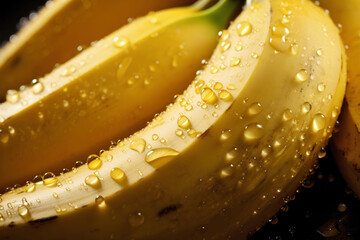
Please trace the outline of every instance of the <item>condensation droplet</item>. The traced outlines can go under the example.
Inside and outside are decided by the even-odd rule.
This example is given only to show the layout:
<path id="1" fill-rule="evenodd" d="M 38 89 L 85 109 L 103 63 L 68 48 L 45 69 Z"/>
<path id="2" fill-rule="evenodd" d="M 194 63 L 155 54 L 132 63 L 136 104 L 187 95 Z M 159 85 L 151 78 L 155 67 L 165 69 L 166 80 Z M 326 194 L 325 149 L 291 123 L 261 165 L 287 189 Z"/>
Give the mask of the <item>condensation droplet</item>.
<path id="1" fill-rule="evenodd" d="M 85 179 L 85 183 L 89 186 L 93 188 L 97 189 L 101 187 L 101 183 L 99 178 L 98 177 L 98 176 L 91 174 L 93 175 L 88 175 Z"/>
<path id="2" fill-rule="evenodd" d="M 36 189 L 36 184 L 35 184 L 32 182 L 27 182 L 25 186 L 25 191 L 29 193 L 32 192 L 34 192 Z"/>
<path id="3" fill-rule="evenodd" d="M 32 86 L 32 91 L 34 94 L 38 94 L 42 92 L 44 89 L 44 85 L 40 82 L 38 82 Z"/>
<path id="4" fill-rule="evenodd" d="M 277 51 L 282 52 L 288 51 L 290 47 L 287 43 L 285 39 L 285 36 L 280 37 L 276 36 L 272 37 L 271 37 L 269 41 L 272 48 Z"/>
<path id="5" fill-rule="evenodd" d="M 244 134 L 245 139 L 249 141 L 256 140 L 262 137 L 263 135 L 263 126 L 261 124 L 253 123 L 245 127 Z"/>
<path id="6" fill-rule="evenodd" d="M 163 165 L 171 159 L 171 157 L 177 156 L 179 153 L 179 152 L 171 148 L 159 148 L 151 150 L 146 154 L 145 159 L 145 161 L 155 167 L 159 167 Z"/>
<path id="7" fill-rule="evenodd" d="M 146 142 L 145 140 L 141 138 L 138 138 L 131 141 L 130 145 L 130 149 L 131 149 L 137 152 L 141 153 L 145 150 Z"/>
<path id="8" fill-rule="evenodd" d="M 6 101 L 10 103 L 16 103 L 20 100 L 20 96 L 18 91 L 11 89 L 7 91 L 6 97 Z"/>
<path id="9" fill-rule="evenodd" d="M 320 159 L 325 157 L 326 155 L 326 149 L 325 148 L 321 148 L 318 154 L 318 158 L 320 158 Z"/>
<path id="10" fill-rule="evenodd" d="M 126 179 L 126 175 L 125 175 L 124 171 L 119 168 L 113 168 L 110 173 L 111 178 L 118 183 L 124 183 Z"/>
<path id="11" fill-rule="evenodd" d="M 295 75 L 295 78 L 296 82 L 301 83 L 303 83 L 309 79 L 309 75 L 307 71 L 308 70 L 302 69 Z"/>
<path id="12" fill-rule="evenodd" d="M 217 98 L 215 93 L 209 88 L 208 89 L 207 87 L 202 90 L 201 97 L 204 102 L 208 104 L 215 104 L 217 102 Z"/>
<path id="13" fill-rule="evenodd" d="M 47 174 L 46 172 L 42 178 L 43 184 L 46 186 L 51 187 L 55 187 L 57 185 L 58 179 L 57 179 L 55 174 L 51 172 L 47 172 Z"/>
<path id="14" fill-rule="evenodd" d="M 231 45 L 231 42 L 227 40 L 224 40 L 220 42 L 220 49 L 222 53 L 223 53 L 229 49 Z"/>
<path id="15" fill-rule="evenodd" d="M 186 116 L 182 115 L 184 116 L 180 116 L 177 121 L 177 124 L 180 128 L 187 129 L 191 128 L 191 123 L 189 119 Z"/>
<path id="16" fill-rule="evenodd" d="M 223 130 L 220 136 L 220 141 L 224 141 L 228 140 L 231 136 L 232 132 L 231 134 L 231 130 Z"/>
<path id="17" fill-rule="evenodd" d="M 124 37 L 120 37 L 116 36 L 113 40 L 113 45 L 118 48 L 123 48 L 129 45 L 130 43 L 128 39 Z"/>
<path id="18" fill-rule="evenodd" d="M 226 90 L 221 90 L 218 95 L 221 100 L 226 101 L 231 101 L 233 98 L 231 93 Z"/>
<path id="19" fill-rule="evenodd" d="M 63 71 L 61 75 L 62 76 L 67 77 L 65 76 L 70 76 L 72 74 L 76 71 L 76 67 L 72 65 L 70 65 L 66 67 Z"/>
<path id="20" fill-rule="evenodd" d="M 282 117 L 283 121 L 287 121 L 293 118 L 293 113 L 291 109 L 286 109 L 283 113 Z"/>
<path id="21" fill-rule="evenodd" d="M 240 22 L 237 26 L 237 32 L 239 36 L 244 36 L 250 34 L 252 31 L 252 25 L 248 22 Z"/>
<path id="22" fill-rule="evenodd" d="M 99 169 L 102 165 L 102 161 L 99 156 L 95 154 L 92 154 L 87 157 L 87 165 L 90 170 L 95 170 Z"/>
<path id="23" fill-rule="evenodd" d="M 221 90 L 223 88 L 223 84 L 219 82 L 216 82 L 214 86 L 214 90 Z"/>
<path id="24" fill-rule="evenodd" d="M 301 106 L 301 112 L 304 114 L 306 114 L 310 111 L 312 107 L 310 103 L 308 102 L 304 102 Z"/>
<path id="25" fill-rule="evenodd" d="M 247 113 L 249 116 L 253 116 L 259 114 L 262 110 L 261 104 L 257 102 L 256 102 L 252 104 L 251 104 L 248 109 L 247 112 Z"/>
<path id="26" fill-rule="evenodd" d="M 319 83 L 317 87 L 318 92 L 320 92 L 321 93 L 322 91 L 323 93 L 326 87 L 325 83 Z"/>
<path id="27" fill-rule="evenodd" d="M 137 227 L 143 224 L 145 219 L 142 213 L 138 212 L 139 213 L 130 214 L 128 218 L 128 223 L 129 221 L 130 226 L 135 227 Z"/>
<path id="28" fill-rule="evenodd" d="M 25 220 L 27 220 L 31 217 L 29 209 L 28 210 L 27 206 L 24 205 L 20 205 L 18 209 L 18 212 L 19 216 Z"/>
<path id="29" fill-rule="evenodd" d="M 232 59 L 230 61 L 230 65 L 231 67 L 238 66 L 240 64 L 241 60 L 240 58 L 236 57 L 232 57 Z"/>
<path id="30" fill-rule="evenodd" d="M 319 113 L 315 115 L 312 122 L 312 129 L 314 133 L 316 133 L 321 130 L 324 129 L 326 123 L 325 118 L 326 117 L 322 114 Z"/>
<path id="31" fill-rule="evenodd" d="M 102 208 L 106 206 L 106 205 L 104 197 L 100 196 L 102 195 L 97 195 L 99 196 L 96 196 L 95 200 L 95 204 L 100 207 Z"/>

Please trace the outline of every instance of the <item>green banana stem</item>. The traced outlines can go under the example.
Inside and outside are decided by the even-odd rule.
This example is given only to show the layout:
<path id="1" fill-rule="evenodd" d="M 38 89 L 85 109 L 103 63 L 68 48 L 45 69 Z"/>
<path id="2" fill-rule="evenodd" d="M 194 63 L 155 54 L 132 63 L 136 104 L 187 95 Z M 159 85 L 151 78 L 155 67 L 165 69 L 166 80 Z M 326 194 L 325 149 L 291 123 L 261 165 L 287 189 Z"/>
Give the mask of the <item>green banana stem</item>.
<path id="1" fill-rule="evenodd" d="M 213 6 L 208 9 L 204 10 L 200 16 L 198 17 L 203 17 L 207 18 L 219 27 L 221 26 L 225 26 L 228 21 L 229 21 L 229 17 L 235 12 L 234 9 L 243 1 L 239 0 L 220 0 Z"/>

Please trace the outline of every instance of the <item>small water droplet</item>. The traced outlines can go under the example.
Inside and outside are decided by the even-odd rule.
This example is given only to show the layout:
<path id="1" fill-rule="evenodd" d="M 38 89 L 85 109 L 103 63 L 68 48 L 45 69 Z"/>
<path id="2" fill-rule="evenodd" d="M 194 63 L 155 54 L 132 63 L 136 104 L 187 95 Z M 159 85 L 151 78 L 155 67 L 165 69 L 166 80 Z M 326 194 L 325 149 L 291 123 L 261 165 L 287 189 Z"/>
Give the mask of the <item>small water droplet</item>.
<path id="1" fill-rule="evenodd" d="M 0 142 L 4 144 L 8 143 L 10 136 L 8 132 L 4 130 L 0 129 Z"/>
<path id="2" fill-rule="evenodd" d="M 224 141 L 228 140 L 231 136 L 232 132 L 231 134 L 231 130 L 223 130 L 220 136 L 220 141 Z"/>
<path id="3" fill-rule="evenodd" d="M 250 34 L 252 31 L 252 25 L 248 22 L 240 22 L 237 26 L 237 32 L 239 36 L 244 36 Z"/>
<path id="4" fill-rule="evenodd" d="M 221 100 L 226 101 L 231 101 L 233 98 L 231 93 L 226 90 L 221 90 L 218 95 Z"/>
<path id="5" fill-rule="evenodd" d="M 69 76 L 75 72 L 76 71 L 76 67 L 72 65 L 70 65 L 66 67 L 63 71 L 61 75 L 62 76 Z"/>
<path id="6" fill-rule="evenodd" d="M 323 50 L 321 48 L 317 50 L 316 53 L 318 56 L 322 56 L 323 52 Z"/>
<path id="7" fill-rule="evenodd" d="M 224 40 L 220 42 L 220 49 L 222 53 L 223 53 L 228 50 L 231 46 L 231 42 L 227 40 Z"/>
<path id="8" fill-rule="evenodd" d="M 87 157 L 87 165 L 90 170 L 94 170 L 99 169 L 102 165 L 102 161 L 99 156 L 95 154 L 92 154 Z"/>
<path id="9" fill-rule="evenodd" d="M 6 97 L 6 101 L 10 103 L 16 103 L 20 100 L 20 96 L 18 91 L 11 89 L 7 91 Z"/>
<path id="10" fill-rule="evenodd" d="M 85 179 L 85 183 L 89 186 L 93 188 L 97 189 L 101 187 L 101 183 L 99 178 L 98 177 L 98 176 L 91 174 L 93 175 L 88 175 Z"/>
<path id="11" fill-rule="evenodd" d="M 126 175 L 125 175 L 124 171 L 119 168 L 113 168 L 110 173 L 111 178 L 118 183 L 123 184 L 121 183 L 125 183 L 126 179 Z"/>
<path id="12" fill-rule="evenodd" d="M 244 134 L 245 139 L 249 141 L 256 140 L 262 137 L 263 135 L 263 126 L 261 124 L 255 123 L 253 123 L 245 127 Z"/>
<path id="13" fill-rule="evenodd" d="M 44 85 L 40 82 L 37 83 L 32 86 L 32 91 L 34 94 L 38 94 L 42 92 L 44 89 Z"/>
<path id="14" fill-rule="evenodd" d="M 22 219 L 23 218 L 24 220 L 28 220 L 31 217 L 29 209 L 28 210 L 27 206 L 23 205 L 20 205 L 18 209 L 18 213 Z"/>
<path id="15" fill-rule="evenodd" d="M 157 168 L 163 165 L 167 162 L 173 157 L 178 155 L 179 153 L 179 152 L 171 148 L 158 148 L 150 151 L 146 154 L 145 159 L 146 162 Z"/>
<path id="16" fill-rule="evenodd" d="M 130 214 L 128 218 L 128 223 L 129 221 L 130 226 L 135 227 L 137 227 L 143 224 L 145 219 L 142 213 L 141 212 L 137 212 L 139 213 Z"/>
<path id="17" fill-rule="evenodd" d="M 130 149 L 131 149 L 140 153 L 141 153 L 145 150 L 146 142 L 145 140 L 141 138 L 136 138 L 138 139 L 134 139 L 130 144 Z"/>
<path id="18" fill-rule="evenodd" d="M 177 124 L 180 128 L 187 129 L 191 128 L 191 123 L 189 119 L 186 116 L 182 115 L 184 116 L 180 116 L 177 121 Z"/>
<path id="19" fill-rule="evenodd" d="M 348 209 L 347 208 L 346 204 L 342 203 L 339 203 L 337 208 L 339 212 L 344 212 Z"/>
<path id="20" fill-rule="evenodd" d="M 31 193 L 29 192 L 34 192 L 36 189 L 36 184 L 35 184 L 32 182 L 27 182 L 25 186 L 25 188 L 26 192 Z"/>
<path id="21" fill-rule="evenodd" d="M 102 208 L 106 206 L 106 205 L 104 197 L 100 196 L 102 195 L 97 195 L 99 196 L 96 196 L 95 200 L 95 204 L 100 207 Z"/>
<path id="22" fill-rule="evenodd" d="M 152 140 L 154 140 L 155 141 L 159 139 L 159 136 L 157 134 L 153 134 L 152 136 Z"/>
<path id="23" fill-rule="evenodd" d="M 316 133 L 321 130 L 324 129 L 326 123 L 325 118 L 326 117 L 322 114 L 319 113 L 315 115 L 312 122 L 312 129 L 314 133 Z"/>
<path id="24" fill-rule="evenodd" d="M 219 82 L 216 82 L 214 86 L 214 90 L 221 90 L 223 88 L 223 84 Z"/>
<path id="25" fill-rule="evenodd" d="M 216 95 L 211 89 L 206 87 L 202 90 L 201 97 L 204 102 L 208 104 L 215 104 L 217 101 L 217 97 Z"/>
<path id="26" fill-rule="evenodd" d="M 236 57 L 232 57 L 230 62 L 230 66 L 232 67 L 237 66 L 240 64 L 241 60 L 240 58 Z"/>
<path id="27" fill-rule="evenodd" d="M 306 114 L 310 111 L 312 107 L 310 103 L 308 102 L 304 102 L 301 106 L 301 112 L 304 114 Z"/>
<path id="28" fill-rule="evenodd" d="M 210 72 L 213 74 L 215 74 L 219 71 L 217 67 L 213 65 L 211 66 L 210 67 Z"/>
<path id="29" fill-rule="evenodd" d="M 42 178 L 42 180 L 44 184 L 45 185 L 49 187 L 55 187 L 57 185 L 58 179 L 57 179 L 55 174 L 51 172 L 47 172 L 47 174 L 46 172 Z"/>
<path id="30" fill-rule="evenodd" d="M 116 36 L 113 40 L 113 45 L 118 48 L 123 48 L 129 45 L 130 43 L 128 39 L 124 37 L 122 37 Z"/>
<path id="31" fill-rule="evenodd" d="M 250 116 L 254 116 L 260 113 L 262 110 L 261 104 L 257 102 L 256 102 L 252 104 L 251 104 L 248 109 L 247 112 L 248 115 Z"/>
<path id="32" fill-rule="evenodd" d="M 296 82 L 301 83 L 303 83 L 309 79 L 309 73 L 306 71 L 308 70 L 302 69 L 295 75 L 295 78 Z"/>
<path id="33" fill-rule="evenodd" d="M 236 158 L 238 154 L 238 150 L 239 149 L 235 148 L 229 151 L 225 154 L 225 160 L 228 162 L 230 162 Z"/>
<path id="34" fill-rule="evenodd" d="M 286 109 L 283 114 L 282 117 L 283 121 L 287 121 L 293 118 L 293 113 L 291 109 Z"/>
<path id="35" fill-rule="evenodd" d="M 322 91 L 323 93 L 326 87 L 325 83 L 321 82 L 323 83 L 319 83 L 317 87 L 318 92 L 320 92 L 321 93 Z"/>
<path id="36" fill-rule="evenodd" d="M 225 178 L 229 177 L 234 173 L 234 169 L 233 168 L 229 166 L 230 167 L 227 167 L 221 170 L 220 172 L 220 176 L 221 178 Z"/>
<path id="37" fill-rule="evenodd" d="M 318 154 L 318 158 L 320 158 L 320 159 L 325 157 L 326 155 L 326 149 L 325 148 L 321 148 Z"/>

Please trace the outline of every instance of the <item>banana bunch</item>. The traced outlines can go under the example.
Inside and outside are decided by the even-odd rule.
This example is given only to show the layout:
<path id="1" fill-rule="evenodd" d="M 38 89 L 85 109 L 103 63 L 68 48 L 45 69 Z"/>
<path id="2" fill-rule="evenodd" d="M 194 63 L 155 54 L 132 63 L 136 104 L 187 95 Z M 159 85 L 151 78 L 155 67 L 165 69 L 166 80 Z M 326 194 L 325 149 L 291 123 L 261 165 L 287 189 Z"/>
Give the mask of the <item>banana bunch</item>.
<path id="1" fill-rule="evenodd" d="M 346 91 L 345 102 L 340 119 L 340 125 L 338 131 L 334 136 L 332 143 L 332 147 L 337 164 L 343 176 L 347 181 L 349 185 L 355 192 L 360 197 L 360 64 L 360 18 L 359 14 L 360 10 L 360 2 L 355 0 L 348 0 L 340 2 L 335 0 L 321 0 L 320 4 L 323 8 L 328 9 L 332 18 L 341 26 L 341 36 L 347 47 L 348 67 L 348 82 Z"/>
<path id="2" fill-rule="evenodd" d="M 56 176 L 50 173 L 44 175 L 42 179 L 9 191 L 1 196 L 0 225 L 0 239 L 73 239 L 83 237 L 90 239 L 213 239 L 247 238 L 257 227 L 263 225 L 289 199 L 309 172 L 332 133 L 344 96 L 347 69 L 345 51 L 337 28 L 325 12 L 308 0 L 259 0 L 247 4 L 243 11 L 221 35 L 219 42 L 211 58 L 181 95 L 176 95 L 175 101 L 143 128 L 97 155 L 90 155 L 86 164 Z M 59 88 L 86 77 L 70 70 L 79 68 L 85 52 L 47 76 L 71 72 L 64 81 L 57 80 Z M 211 13 L 216 22 L 223 13 L 214 9 L 233 8 L 230 1 L 220 1 L 212 10 L 206 11 L 191 20 L 188 25 L 195 28 L 196 22 Z M 140 51 L 130 50 L 125 61 L 115 65 L 128 68 L 135 53 L 144 58 L 153 53 L 154 46 L 165 44 L 153 41 Z M 94 57 L 92 65 L 83 70 L 103 71 L 104 63 Z M 63 100 L 64 88 L 58 94 L 47 85 L 49 95 L 45 99 Z M 205 35 L 204 24 L 190 32 L 185 32 L 193 43 L 195 31 L 201 31 L 199 35 Z M 95 112 L 81 124 L 87 125 L 106 112 Z M 94 49 L 104 48 L 104 54 L 111 54 L 105 41 L 99 43 Z M 117 115 L 114 110 L 102 104 L 99 109 L 105 107 L 107 116 Z M 144 98 L 144 94 L 136 92 L 128 103 Z M 75 134 L 70 132 L 57 144 L 62 144 Z M 75 108 L 76 104 L 70 104 L 71 111 L 79 113 L 83 107 Z M 81 87 L 92 89 L 97 86 L 84 83 Z M 129 43 L 123 40 L 115 42 L 125 46 Z M 186 37 L 181 34 L 171 40 L 173 45 L 178 37 Z M 172 87 L 161 87 L 158 94 Z M 29 104 L 35 98 L 29 93 Z M 148 31 L 147 26 L 136 34 Z M 38 160 L 43 164 L 47 156 Z M 84 127 L 81 131 L 87 131 L 90 127 Z M 10 109 L 21 109 L 19 105 Z M 29 109 L 24 112 L 37 112 Z M 17 149 L 22 148 L 19 142 Z"/>
<path id="3" fill-rule="evenodd" d="M 26 24 L 16 36 L 12 37 L 9 43 L 0 50 L 0 100 L 4 100 L 7 89 L 16 89 L 20 86 L 29 84 L 31 80 L 41 77 L 49 72 L 57 65 L 65 62 L 76 55 L 78 51 L 90 46 L 92 42 L 100 39 L 119 28 L 119 27 L 128 22 L 128 18 L 141 16 L 152 10 L 152 11 L 176 6 L 189 4 L 194 1 L 188 0 L 178 0 L 174 1 L 154 0 L 150 1 L 144 0 L 137 0 L 137 8 L 132 7 L 126 1 L 112 0 L 49 0 L 41 11 Z M 200 1 L 197 7 L 199 8 L 207 1 Z"/>
<path id="4" fill-rule="evenodd" d="M 42 78 L 34 81 L 32 86 L 25 88 L 21 91 L 10 90 L 6 97 L 7 101 L 0 105 L 1 124 L 0 129 L 0 184 L 1 189 L 25 183 L 29 179 L 41 180 L 41 174 L 51 170 L 71 169 L 75 161 L 98 158 L 98 155 L 88 155 L 94 149 L 107 147 L 110 141 L 119 138 L 123 138 L 140 129 L 168 104 L 172 101 L 174 95 L 180 93 L 191 81 L 197 69 L 201 67 L 201 60 L 210 57 L 212 49 L 216 47 L 218 31 L 222 29 L 227 22 L 237 2 L 226 0 L 207 10 L 200 11 L 198 5 L 187 7 L 164 10 L 135 20 L 130 24 L 114 32 Z M 7 174 L 9 169 L 17 169 L 16 174 Z"/>

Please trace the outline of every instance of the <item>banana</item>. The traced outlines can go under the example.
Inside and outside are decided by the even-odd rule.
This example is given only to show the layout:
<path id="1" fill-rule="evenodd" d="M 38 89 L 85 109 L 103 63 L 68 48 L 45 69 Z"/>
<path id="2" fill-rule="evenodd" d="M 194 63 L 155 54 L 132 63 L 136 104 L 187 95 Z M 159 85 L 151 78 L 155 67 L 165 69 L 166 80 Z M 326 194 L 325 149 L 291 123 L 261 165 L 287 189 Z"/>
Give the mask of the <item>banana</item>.
<path id="1" fill-rule="evenodd" d="M 331 145 L 338 166 L 343 176 L 358 196 L 360 196 L 360 63 L 360 18 L 359 14 L 360 10 L 360 2 L 355 0 L 338 1 L 334 0 L 319 1 L 321 6 L 329 10 L 331 16 L 337 24 L 341 24 L 341 36 L 344 42 L 347 46 L 348 68 L 348 83 L 346 92 L 345 101 L 340 119 L 339 132 L 335 134 Z"/>
<path id="2" fill-rule="evenodd" d="M 49 176 L 38 182 L 11 191 L 2 196 L 0 239 L 44 239 L 73 239 L 77 238 L 98 239 L 244 239 L 258 226 L 264 224 L 284 203 L 284 199 L 293 193 L 312 167 L 319 152 L 330 136 L 345 92 L 346 64 L 343 46 L 337 29 L 325 13 L 309 1 L 287 0 L 262 0 L 248 5 L 227 30 L 223 31 L 220 41 L 208 64 L 182 94 L 160 114 L 143 129 L 101 154 L 100 158 L 59 176 Z M 191 111 L 186 111 L 183 107 L 189 104 L 193 107 Z"/>
<path id="3" fill-rule="evenodd" d="M 22 85 L 28 85 L 32 79 L 41 77 L 52 70 L 56 64 L 63 63 L 75 56 L 78 52 L 77 47 L 83 48 L 90 45 L 92 41 L 98 40 L 117 29 L 127 22 L 129 17 L 136 17 L 144 15 L 148 12 L 171 7 L 190 4 L 193 0 L 178 0 L 174 1 L 154 0 L 153 1 L 141 0 L 136 2 L 136 7 L 130 4 L 126 1 L 112 0 L 77 0 L 73 1 L 69 0 L 56 0 L 48 2 L 38 14 L 27 24 L 20 31 L 0 52 L 0 100 L 4 100 L 7 89 L 17 89 Z"/>
<path id="4" fill-rule="evenodd" d="M 0 187 L 4 189 L 12 184 L 22 183 L 38 174 L 42 174 L 50 169 L 61 170 L 61 167 L 71 168 L 76 160 L 86 159 L 90 150 L 107 146 L 111 140 L 126 137 L 134 131 L 140 129 L 157 113 L 173 100 L 174 95 L 182 92 L 191 81 L 197 69 L 201 67 L 201 60 L 210 56 L 217 43 L 218 33 L 226 23 L 238 2 L 233 0 L 225 0 L 205 11 L 199 11 L 191 7 L 165 10 L 136 20 L 111 34 L 52 72 L 22 91 L 9 91 L 6 102 L 0 104 Z M 16 174 L 10 173 L 8 169 L 17 169 Z M 97 158 L 95 154 L 88 159 Z M 185 110 L 191 110 L 188 105 Z"/>

